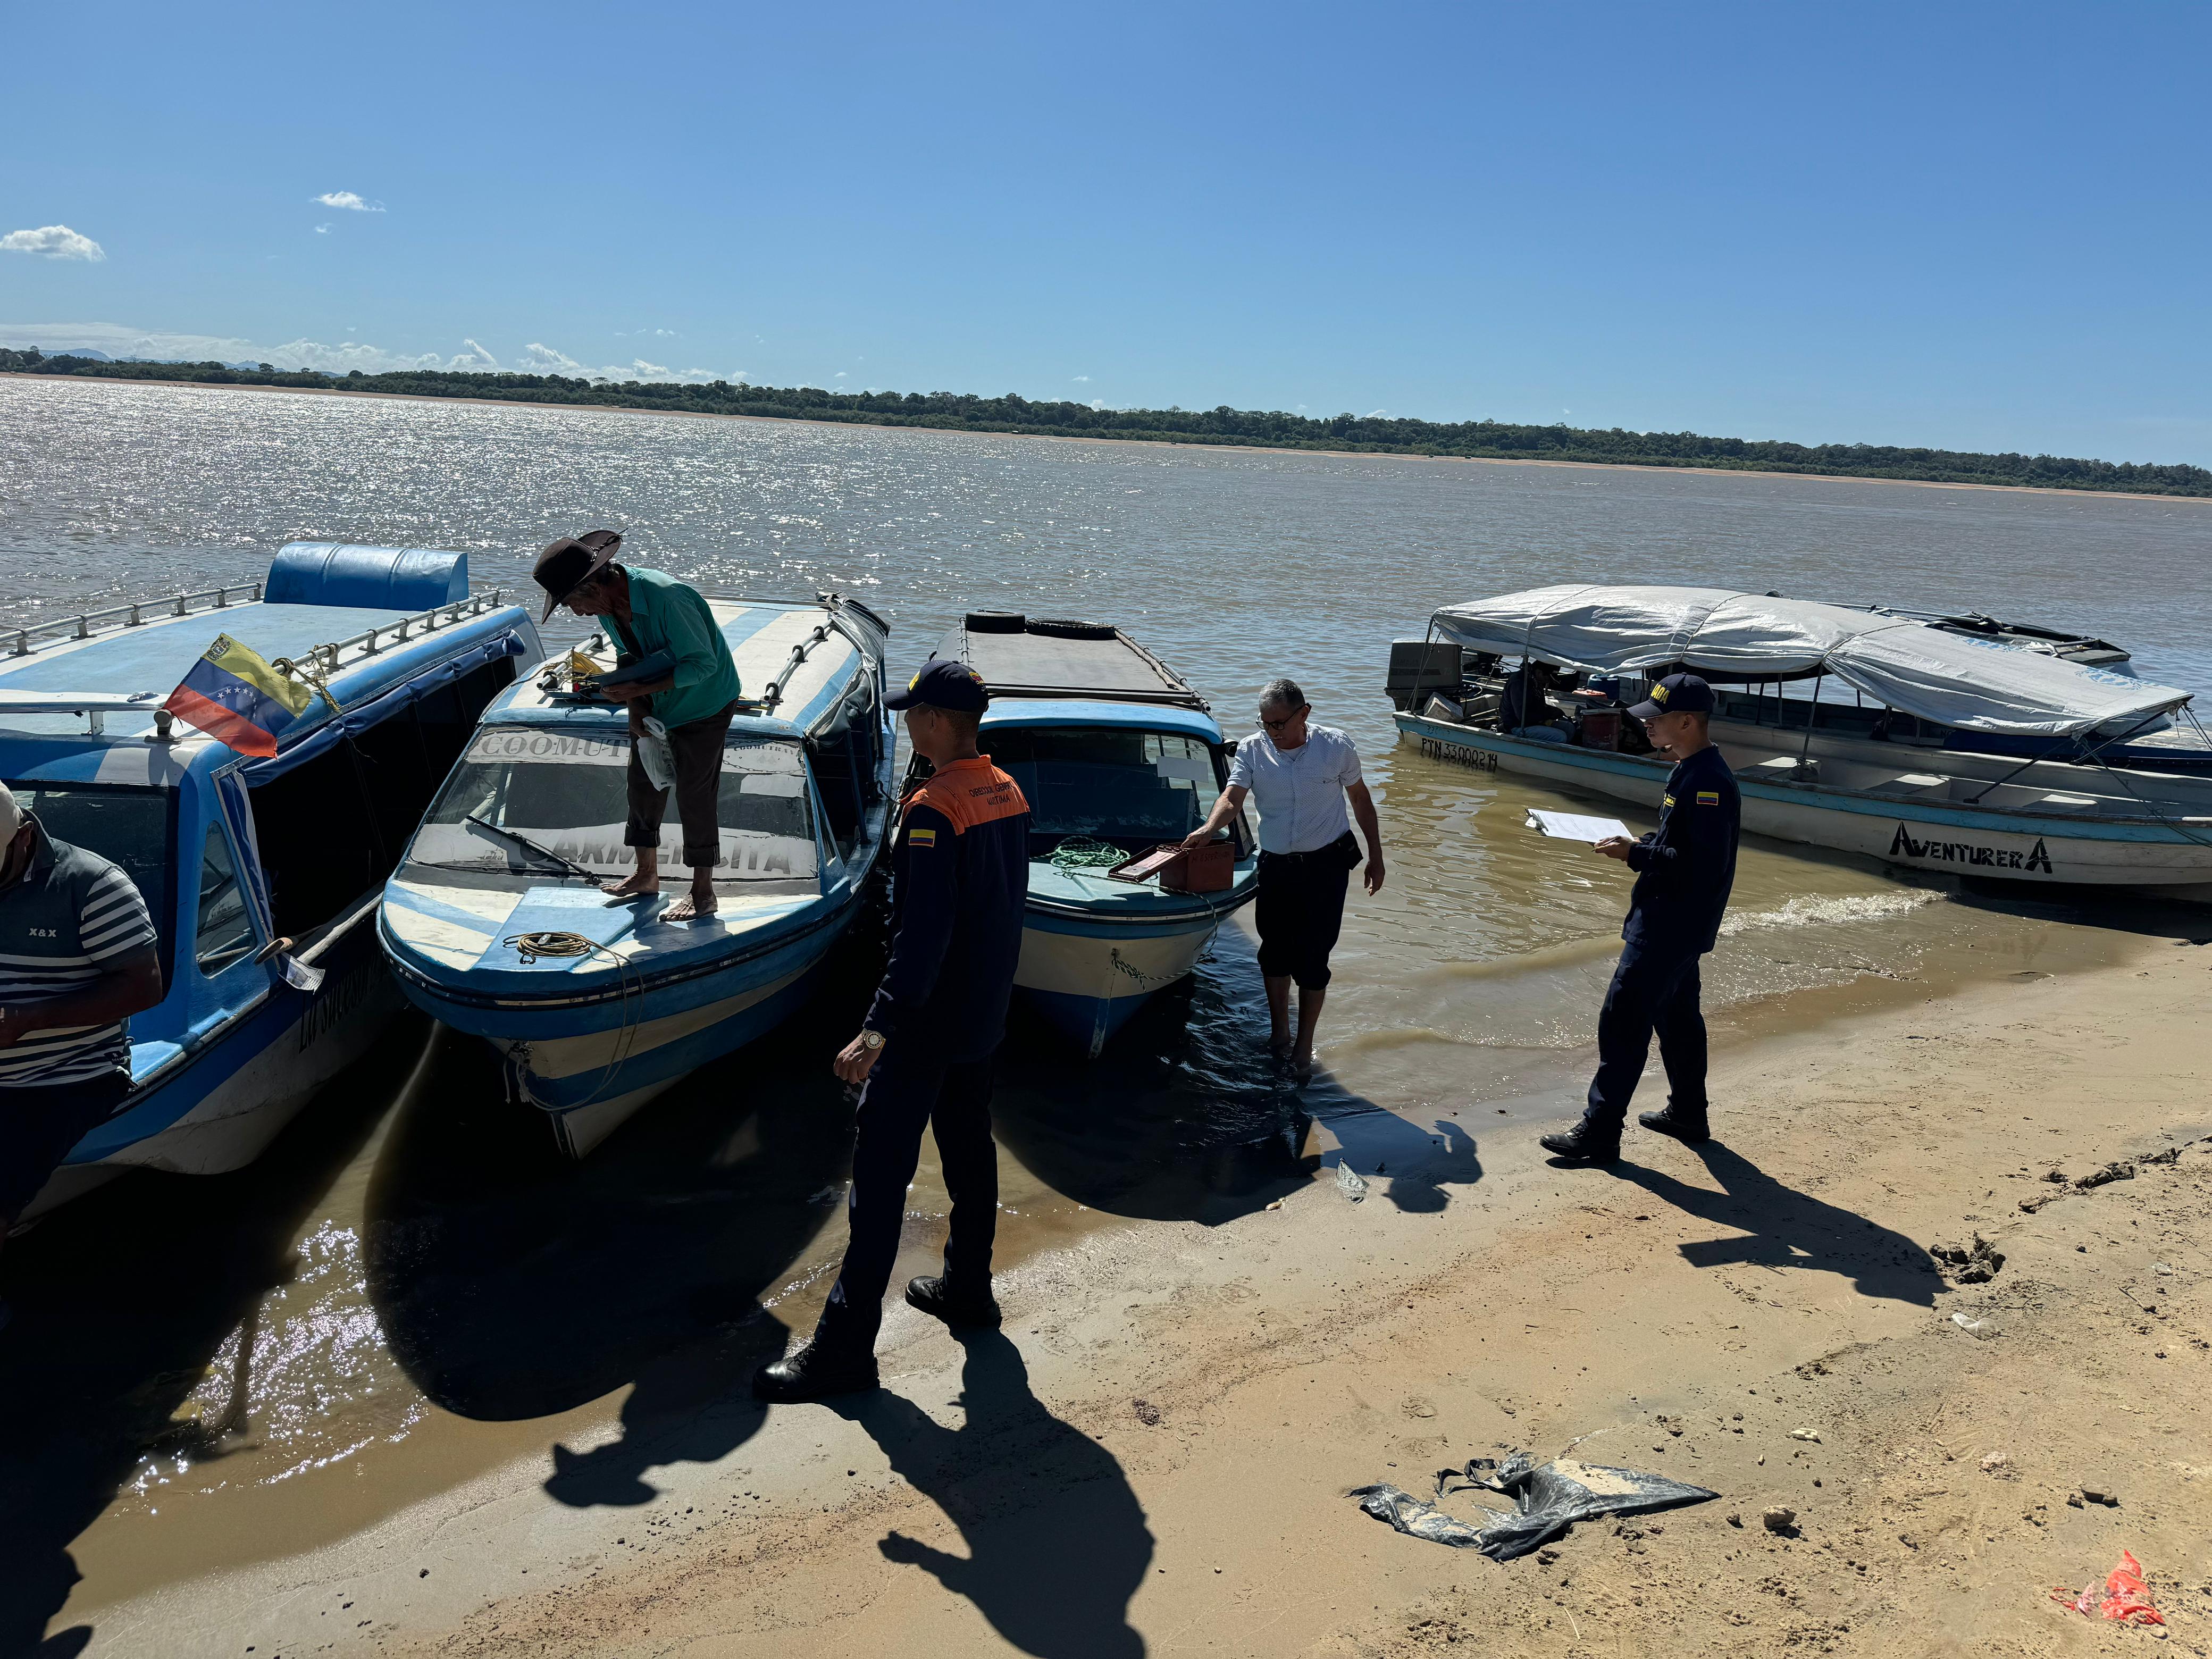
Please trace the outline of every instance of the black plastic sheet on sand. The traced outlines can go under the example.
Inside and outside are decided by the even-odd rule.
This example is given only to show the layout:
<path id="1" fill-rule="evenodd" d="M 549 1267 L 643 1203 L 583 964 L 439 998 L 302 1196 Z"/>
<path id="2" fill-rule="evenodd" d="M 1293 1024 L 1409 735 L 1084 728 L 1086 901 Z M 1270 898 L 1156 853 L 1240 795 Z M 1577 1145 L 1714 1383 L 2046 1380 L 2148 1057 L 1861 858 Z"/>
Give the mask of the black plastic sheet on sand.
<path id="1" fill-rule="evenodd" d="M 1511 1513 L 1486 1509 L 1487 1522 L 1477 1528 L 1392 1485 L 1381 1484 L 1352 1489 L 1364 1510 L 1407 1534 L 1455 1547 L 1472 1548 L 1499 1562 L 1516 1559 L 1566 1531 L 1574 1522 L 1607 1515 L 1652 1511 L 1714 1498 L 1717 1493 L 1645 1472 L 1559 1458 L 1538 1466 L 1517 1451 L 1500 1463 L 1489 1458 L 1473 1459 L 1462 1468 L 1438 1472 L 1437 1494 L 1466 1490 L 1481 1489 L 1512 1498 L 1518 1507 Z"/>

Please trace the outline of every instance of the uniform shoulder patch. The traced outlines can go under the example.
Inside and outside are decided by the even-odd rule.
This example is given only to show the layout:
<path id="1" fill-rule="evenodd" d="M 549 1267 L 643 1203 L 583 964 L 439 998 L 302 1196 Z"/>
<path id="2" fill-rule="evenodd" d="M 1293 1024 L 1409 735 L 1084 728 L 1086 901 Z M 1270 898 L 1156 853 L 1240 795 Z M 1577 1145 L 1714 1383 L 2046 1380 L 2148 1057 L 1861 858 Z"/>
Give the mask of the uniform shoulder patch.
<path id="1" fill-rule="evenodd" d="M 1720 800 L 1719 792 L 1716 790 L 1698 790 L 1696 795 L 1697 805 L 1703 806 L 1717 806 Z"/>
<path id="2" fill-rule="evenodd" d="M 937 830 L 933 828 L 914 828 L 908 831 L 908 842 L 909 847 L 934 848 L 937 839 Z"/>

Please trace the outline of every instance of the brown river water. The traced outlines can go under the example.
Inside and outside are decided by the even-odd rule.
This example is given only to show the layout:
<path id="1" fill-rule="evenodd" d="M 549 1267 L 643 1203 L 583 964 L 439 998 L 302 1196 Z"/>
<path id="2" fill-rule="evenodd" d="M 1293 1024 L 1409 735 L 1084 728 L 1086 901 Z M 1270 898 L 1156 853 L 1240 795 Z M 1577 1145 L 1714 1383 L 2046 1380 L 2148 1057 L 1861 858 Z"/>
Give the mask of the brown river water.
<path id="1" fill-rule="evenodd" d="M 0 379 L 0 539 L 17 574 L 10 614 L 40 615 L 258 574 L 281 543 L 302 537 L 468 549 L 477 576 L 526 582 L 529 553 L 554 534 L 605 524 L 626 529 L 633 556 L 716 587 L 777 597 L 839 586 L 889 614 L 902 674 L 966 607 L 1114 620 L 1186 674 L 1241 732 L 1260 682 L 1288 672 L 1363 750 L 1391 848 L 1386 891 L 1352 902 L 1322 1038 L 1325 1077 L 1293 1092 L 1260 1060 L 1263 1006 L 1249 935 L 1227 927 L 1190 986 L 1162 995 L 1094 1066 L 1018 1025 L 1001 1061 L 1002 1261 L 1132 1223 L 1218 1224 L 1277 1199 L 1340 1156 L 1401 1208 L 1442 1209 L 1478 1188 L 1486 1139 L 1528 1135 L 1574 1108 L 1626 894 L 1617 866 L 1524 830 L 1522 809 L 1571 799 L 1400 749 L 1380 688 L 1386 646 L 1445 601 L 1555 580 L 1668 580 L 1988 611 L 2097 632 L 2131 647 L 2146 678 L 2212 686 L 2212 504 L 1938 489 L 1859 482 L 1133 447 L 760 422 Z M 161 1584 L 329 1541 L 499 1464 L 534 1461 L 551 1503 L 644 1504 L 657 1467 L 725 1455 L 758 1419 L 721 1408 L 755 1364 L 813 1318 L 841 1249 L 852 1105 L 826 1062 L 855 1024 L 878 961 L 856 939 L 809 1011 L 730 1063 L 695 1074 L 577 1166 L 557 1158 L 544 1126 L 503 1105 L 488 1050 L 408 1015 L 252 1169 L 216 1180 L 133 1175 L 65 1209 L 9 1246 L 3 1285 L 23 1313 L 0 1346 L 1 1654 L 98 1606 Z M 1936 997 L 1955 985 L 2080 971 L 2155 939 L 2212 933 L 2212 912 L 2118 902 L 2031 901 L 1752 840 L 1705 993 L 1717 1042 Z M 945 1199 L 926 1151 L 902 1273 L 927 1269 Z M 203 1432 L 242 1388 L 247 1426 L 218 1438 Z"/>

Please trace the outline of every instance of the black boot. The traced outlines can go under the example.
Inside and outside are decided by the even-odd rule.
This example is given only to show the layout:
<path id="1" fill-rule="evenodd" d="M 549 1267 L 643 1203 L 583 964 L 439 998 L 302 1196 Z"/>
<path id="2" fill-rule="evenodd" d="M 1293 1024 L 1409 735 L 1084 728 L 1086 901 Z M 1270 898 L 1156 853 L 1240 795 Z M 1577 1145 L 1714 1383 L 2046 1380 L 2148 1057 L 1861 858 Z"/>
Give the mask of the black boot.
<path id="1" fill-rule="evenodd" d="M 818 1333 L 814 1339 L 755 1373 L 752 1387 L 757 1399 L 775 1403 L 808 1402 L 841 1395 L 872 1391 L 879 1386 L 877 1364 L 872 1352 L 847 1351 L 840 1346 L 823 1341 Z"/>
<path id="2" fill-rule="evenodd" d="M 1648 1130 L 1672 1136 L 1687 1144 L 1698 1144 L 1711 1139 L 1711 1134 L 1705 1109 L 1686 1109 L 1670 1098 L 1667 1106 L 1659 1112 L 1638 1114 L 1638 1123 Z"/>
<path id="3" fill-rule="evenodd" d="M 954 1327 L 998 1328 L 1001 1322 L 1001 1312 L 986 1281 L 979 1287 L 955 1286 L 943 1277 L 918 1277 L 910 1280 L 904 1293 L 908 1304 Z"/>
<path id="4" fill-rule="evenodd" d="M 1609 1135 L 1592 1128 L 1586 1119 L 1568 1130 L 1540 1136 L 1540 1146 L 1556 1157 L 1571 1161 L 1606 1164 L 1618 1160 L 1620 1142 L 1617 1130 Z"/>

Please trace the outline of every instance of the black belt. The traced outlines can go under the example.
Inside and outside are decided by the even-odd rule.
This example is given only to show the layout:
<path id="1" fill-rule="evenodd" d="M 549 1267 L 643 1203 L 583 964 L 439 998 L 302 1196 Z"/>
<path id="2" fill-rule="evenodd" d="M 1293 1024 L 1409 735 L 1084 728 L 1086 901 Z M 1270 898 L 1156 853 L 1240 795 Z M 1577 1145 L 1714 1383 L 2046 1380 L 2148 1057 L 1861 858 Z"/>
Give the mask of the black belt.
<path id="1" fill-rule="evenodd" d="M 1348 830 L 1340 837 L 1322 848 L 1297 853 L 1280 853 L 1263 851 L 1259 854 L 1261 861 L 1279 860 L 1299 861 L 1325 857 L 1341 860 L 1347 853 L 1357 854 L 1358 844 L 1352 832 Z"/>

